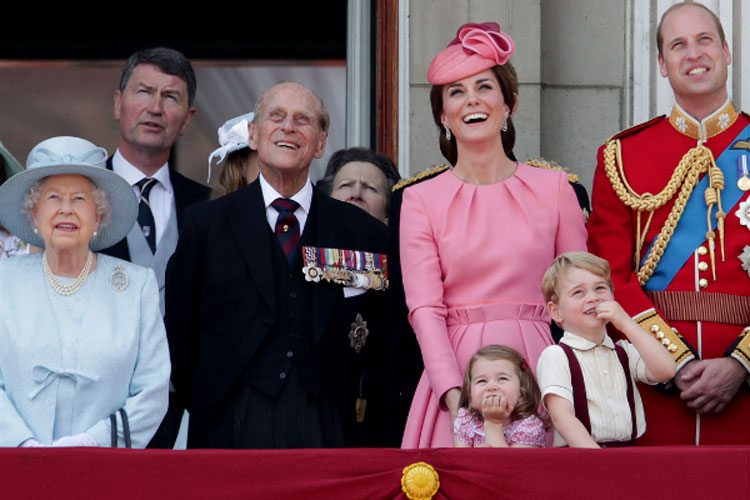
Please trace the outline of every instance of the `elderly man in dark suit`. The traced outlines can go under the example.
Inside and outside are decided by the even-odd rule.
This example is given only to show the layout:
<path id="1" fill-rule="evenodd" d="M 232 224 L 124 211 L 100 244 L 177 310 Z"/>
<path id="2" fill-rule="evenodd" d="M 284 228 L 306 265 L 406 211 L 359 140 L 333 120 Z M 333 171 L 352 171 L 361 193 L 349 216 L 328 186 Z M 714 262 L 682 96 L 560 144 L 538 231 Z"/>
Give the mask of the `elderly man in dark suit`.
<path id="1" fill-rule="evenodd" d="M 365 322 L 379 293 L 358 282 L 358 288 L 320 279 L 308 271 L 317 251 L 356 250 L 363 261 L 377 259 L 385 245 L 386 227 L 357 207 L 328 198 L 312 186 L 308 174 L 311 159 L 324 155 L 329 119 L 324 104 L 314 93 L 300 84 L 288 82 L 273 86 L 257 101 L 254 121 L 250 126 L 250 146 L 258 151 L 261 172 L 258 180 L 237 192 L 186 210 L 180 241 L 167 270 L 166 317 L 175 389 L 191 413 L 188 447 L 241 448 L 284 448 L 345 446 L 344 429 L 354 413 L 338 403 L 349 400 L 357 382 L 357 356 L 367 340 Z"/>
<path id="2" fill-rule="evenodd" d="M 185 131 L 195 111 L 192 105 L 196 91 L 196 78 L 190 62 L 181 52 L 168 48 L 158 47 L 139 51 L 131 55 L 123 69 L 119 89 L 114 92 L 114 116 L 120 125 L 120 138 L 117 151 L 107 161 L 107 167 L 129 182 L 140 200 L 138 221 L 126 238 L 111 247 L 104 249 L 104 253 L 154 269 L 160 290 L 160 307 L 164 313 L 164 290 L 166 265 L 177 244 L 179 223 L 185 207 L 208 198 L 211 189 L 178 173 L 170 163 L 171 150 L 176 141 Z M 172 448 L 176 439 L 183 411 L 170 396 L 170 409 L 152 441 L 149 447 Z"/>

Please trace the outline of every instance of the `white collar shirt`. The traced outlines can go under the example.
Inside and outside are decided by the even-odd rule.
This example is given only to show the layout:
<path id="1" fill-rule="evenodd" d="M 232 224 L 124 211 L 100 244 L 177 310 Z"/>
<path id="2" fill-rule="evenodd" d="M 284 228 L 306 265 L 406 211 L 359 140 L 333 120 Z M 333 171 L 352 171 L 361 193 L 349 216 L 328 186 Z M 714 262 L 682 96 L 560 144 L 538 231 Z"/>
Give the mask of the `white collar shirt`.
<path id="1" fill-rule="evenodd" d="M 313 192 L 312 184 L 308 176 L 302 188 L 290 198 L 298 203 L 299 207 L 295 210 L 294 214 L 299 223 L 300 229 L 300 234 L 302 234 L 310 211 Z M 266 211 L 266 215 L 269 226 L 274 233 L 279 213 L 271 204 L 278 198 L 284 198 L 260 173 L 259 180 Z"/>
<path id="2" fill-rule="evenodd" d="M 572 348 L 581 368 L 583 376 L 587 399 L 592 438 L 598 442 L 631 440 L 632 427 L 630 410 L 627 398 L 627 383 L 618 358 L 613 340 L 606 333 L 603 343 L 597 344 L 580 336 L 566 331 L 560 341 Z M 537 366 L 537 376 L 542 394 L 542 401 L 549 394 L 554 394 L 568 400 L 573 404 L 573 390 L 570 370 L 567 357 L 559 345 L 547 346 L 539 358 Z M 620 340 L 616 343 L 624 348 L 628 358 L 629 375 L 632 379 L 652 385 L 656 383 L 647 378 L 645 364 L 635 347 L 627 340 Z M 637 436 L 642 435 L 646 429 L 645 415 L 640 395 L 634 382 L 634 401 L 636 410 Z M 554 446 L 566 446 L 565 440 L 555 431 Z"/>
<path id="3" fill-rule="evenodd" d="M 166 163 L 151 177 L 157 180 L 149 195 L 149 203 L 154 219 L 156 230 L 156 236 L 157 246 L 165 230 L 171 215 L 174 205 L 174 193 L 170 177 L 168 163 Z M 125 179 L 132 187 L 139 200 L 140 200 L 140 190 L 136 184 L 145 177 L 144 173 L 125 159 L 118 149 L 114 155 L 112 161 L 113 171 Z"/>

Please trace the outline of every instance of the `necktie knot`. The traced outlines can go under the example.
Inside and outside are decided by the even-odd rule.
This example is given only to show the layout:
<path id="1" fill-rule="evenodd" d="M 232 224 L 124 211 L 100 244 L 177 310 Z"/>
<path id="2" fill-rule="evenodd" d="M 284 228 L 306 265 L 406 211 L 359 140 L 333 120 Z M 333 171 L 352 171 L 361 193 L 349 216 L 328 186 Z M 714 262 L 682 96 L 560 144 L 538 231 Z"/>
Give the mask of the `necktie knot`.
<path id="1" fill-rule="evenodd" d="M 147 200 L 149 199 L 150 191 L 154 187 L 156 183 L 156 178 L 151 178 L 145 177 L 136 183 L 139 189 L 141 194 L 141 198 Z"/>
<path id="2" fill-rule="evenodd" d="M 286 212 L 294 213 L 299 206 L 299 203 L 291 199 L 283 198 L 278 198 L 273 201 L 271 205 L 282 215 Z"/>
<path id="3" fill-rule="evenodd" d="M 300 228 L 299 223 L 294 213 L 297 208 L 299 208 L 299 203 L 293 200 L 284 198 L 278 198 L 272 202 L 271 206 L 279 212 L 275 229 L 275 233 L 282 248 L 290 264 L 291 263 L 300 239 Z"/>

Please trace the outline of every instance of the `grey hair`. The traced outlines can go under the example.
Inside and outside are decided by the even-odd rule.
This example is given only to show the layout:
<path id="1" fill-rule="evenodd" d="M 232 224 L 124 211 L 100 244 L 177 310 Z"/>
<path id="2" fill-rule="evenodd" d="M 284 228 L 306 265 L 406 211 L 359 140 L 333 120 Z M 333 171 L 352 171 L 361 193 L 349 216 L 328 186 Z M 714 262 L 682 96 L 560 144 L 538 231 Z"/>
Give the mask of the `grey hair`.
<path id="1" fill-rule="evenodd" d="M 96 207 L 96 212 L 100 217 L 99 228 L 103 228 L 110 222 L 112 213 L 111 204 L 109 200 L 108 194 L 105 190 L 98 187 L 94 182 L 87 178 L 93 187 L 92 194 Z M 30 221 L 33 223 L 33 214 L 41 196 L 42 186 L 47 177 L 45 177 L 34 182 L 30 187 L 23 199 L 23 205 L 22 212 L 26 214 Z"/>

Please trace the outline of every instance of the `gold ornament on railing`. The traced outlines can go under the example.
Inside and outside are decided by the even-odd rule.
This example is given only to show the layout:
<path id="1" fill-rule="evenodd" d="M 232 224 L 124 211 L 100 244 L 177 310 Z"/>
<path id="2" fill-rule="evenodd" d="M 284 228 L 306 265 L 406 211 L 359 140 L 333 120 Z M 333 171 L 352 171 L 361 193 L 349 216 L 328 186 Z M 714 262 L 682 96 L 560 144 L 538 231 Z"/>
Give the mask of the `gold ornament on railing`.
<path id="1" fill-rule="evenodd" d="M 404 468 L 401 480 L 402 490 L 410 500 L 431 500 L 438 490 L 440 486 L 438 473 L 432 466 L 424 462 L 417 462 Z"/>

